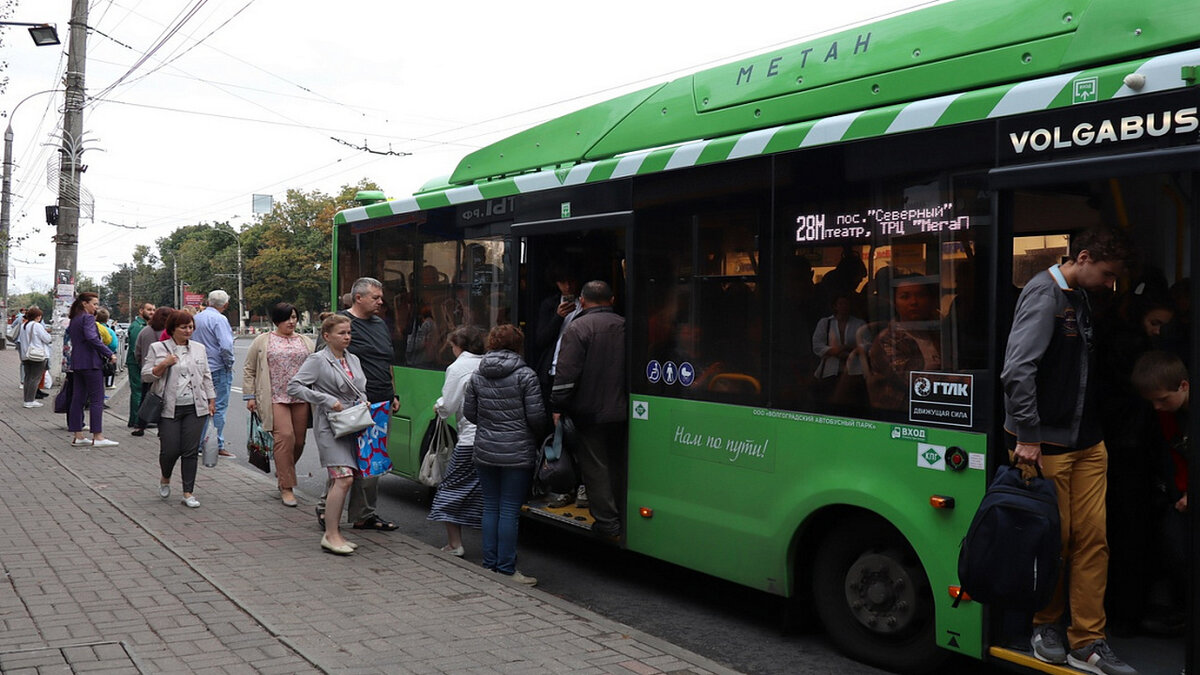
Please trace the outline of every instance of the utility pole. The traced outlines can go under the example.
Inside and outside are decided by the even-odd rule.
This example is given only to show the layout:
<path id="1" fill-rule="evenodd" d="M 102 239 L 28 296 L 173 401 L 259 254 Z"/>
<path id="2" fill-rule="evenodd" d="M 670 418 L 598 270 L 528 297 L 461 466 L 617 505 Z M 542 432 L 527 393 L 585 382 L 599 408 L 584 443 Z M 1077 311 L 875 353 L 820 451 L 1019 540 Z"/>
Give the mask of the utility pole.
<path id="1" fill-rule="evenodd" d="M 60 283 L 73 285 L 77 282 L 78 235 L 81 204 L 81 180 L 82 166 L 80 162 L 83 150 L 83 109 L 85 101 L 85 61 L 88 8 L 87 0 L 72 0 L 67 69 L 64 79 L 66 89 L 60 165 L 58 207 L 59 216 L 55 238 L 55 286 L 56 290 L 55 317 L 58 326 L 65 317 L 67 308 L 57 292 Z"/>
<path id="2" fill-rule="evenodd" d="M 174 310 L 182 309 L 182 305 L 180 303 L 180 286 L 178 278 L 177 251 L 176 253 L 172 255 L 173 261 L 173 274 Z"/>

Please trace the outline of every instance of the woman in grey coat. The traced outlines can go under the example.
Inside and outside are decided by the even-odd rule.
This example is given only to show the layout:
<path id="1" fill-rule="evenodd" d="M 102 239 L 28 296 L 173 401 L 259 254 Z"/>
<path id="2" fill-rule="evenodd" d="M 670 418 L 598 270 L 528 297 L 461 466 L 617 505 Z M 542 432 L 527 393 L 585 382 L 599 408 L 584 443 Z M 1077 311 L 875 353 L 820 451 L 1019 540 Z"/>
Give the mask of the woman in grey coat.
<path id="1" fill-rule="evenodd" d="M 326 500 L 327 514 L 341 514 L 357 467 L 358 450 L 354 434 L 337 439 L 327 416 L 329 411 L 340 411 L 362 401 L 367 381 L 358 357 L 346 350 L 351 340 L 351 323 L 349 317 L 335 314 L 325 319 L 322 325 L 322 337 L 326 347 L 309 356 L 287 386 L 289 396 L 308 402 L 312 406 L 315 438 L 321 465 L 327 469 L 331 483 Z M 340 555 L 350 555 L 358 545 L 343 538 L 339 528 L 340 517 L 327 517 L 321 545 L 325 551 Z"/>
<path id="2" fill-rule="evenodd" d="M 466 387 L 462 415 L 477 426 L 474 444 L 474 459 L 483 493 L 482 537 L 483 567 L 512 577 L 513 581 L 532 586 L 538 581 L 515 570 L 516 547 L 520 509 L 528 494 L 537 457 L 539 442 L 548 423 L 536 373 L 518 356 L 523 350 L 523 333 L 516 326 L 505 324 L 494 327 L 489 333 L 486 342 L 488 350 Z"/>

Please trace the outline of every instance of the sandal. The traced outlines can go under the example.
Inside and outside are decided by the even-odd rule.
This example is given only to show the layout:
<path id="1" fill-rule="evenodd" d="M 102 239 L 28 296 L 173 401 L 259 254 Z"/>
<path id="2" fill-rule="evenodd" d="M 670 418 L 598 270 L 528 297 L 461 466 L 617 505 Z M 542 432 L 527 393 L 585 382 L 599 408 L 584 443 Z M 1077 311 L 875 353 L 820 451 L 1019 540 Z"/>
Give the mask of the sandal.
<path id="1" fill-rule="evenodd" d="M 352 524 L 352 529 L 366 529 L 380 531 L 392 531 L 399 528 L 395 523 L 382 520 L 376 515 L 372 515 L 362 521 Z"/>
<path id="2" fill-rule="evenodd" d="M 326 528 L 325 513 L 323 509 L 319 505 L 315 511 L 318 522 L 321 529 L 323 530 Z"/>

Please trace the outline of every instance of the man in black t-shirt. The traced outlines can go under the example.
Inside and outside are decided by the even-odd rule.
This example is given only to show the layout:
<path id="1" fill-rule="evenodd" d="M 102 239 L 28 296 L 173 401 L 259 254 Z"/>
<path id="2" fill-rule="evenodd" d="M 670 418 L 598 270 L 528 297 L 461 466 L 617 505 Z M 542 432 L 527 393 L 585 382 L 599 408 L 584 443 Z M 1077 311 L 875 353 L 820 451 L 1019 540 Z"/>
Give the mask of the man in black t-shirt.
<path id="1" fill-rule="evenodd" d="M 351 342 L 347 350 L 359 357 L 367 382 L 365 392 L 370 403 L 384 403 L 388 417 L 398 404 L 392 387 L 391 367 L 394 356 L 391 335 L 387 323 L 376 314 L 383 304 L 383 287 L 378 280 L 363 276 L 354 282 L 351 292 L 351 307 L 338 313 L 351 318 Z M 349 496 L 348 519 L 354 529 L 389 531 L 398 529 L 395 523 L 379 518 L 376 512 L 379 476 L 365 477 L 355 475 Z M 324 499 L 317 508 L 318 520 L 324 519 Z"/>

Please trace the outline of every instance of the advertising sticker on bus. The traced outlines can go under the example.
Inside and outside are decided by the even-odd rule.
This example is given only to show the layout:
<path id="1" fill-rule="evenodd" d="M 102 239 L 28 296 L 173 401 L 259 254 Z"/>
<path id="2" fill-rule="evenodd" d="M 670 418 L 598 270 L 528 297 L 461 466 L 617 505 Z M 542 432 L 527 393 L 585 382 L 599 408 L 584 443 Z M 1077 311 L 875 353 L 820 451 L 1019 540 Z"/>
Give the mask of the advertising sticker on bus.
<path id="1" fill-rule="evenodd" d="M 914 371 L 910 373 L 909 421 L 917 423 L 932 423 L 964 427 L 971 427 L 973 423 L 973 375 Z"/>

